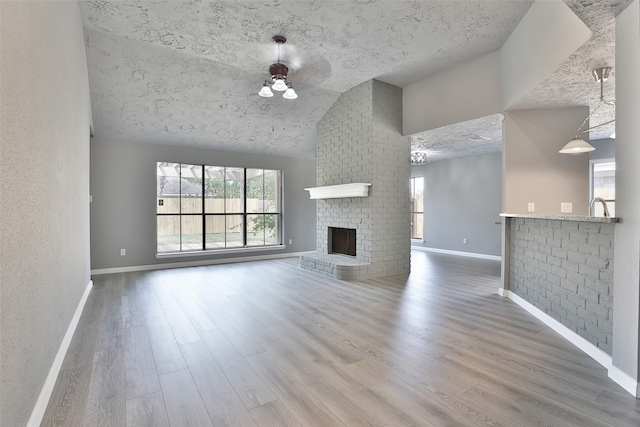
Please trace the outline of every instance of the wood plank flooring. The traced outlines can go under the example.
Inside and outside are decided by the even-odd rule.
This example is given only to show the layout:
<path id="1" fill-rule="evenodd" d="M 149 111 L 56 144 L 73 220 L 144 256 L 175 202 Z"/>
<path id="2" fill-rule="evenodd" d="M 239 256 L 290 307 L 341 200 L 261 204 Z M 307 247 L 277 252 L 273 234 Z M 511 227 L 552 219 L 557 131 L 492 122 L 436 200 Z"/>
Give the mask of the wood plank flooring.
<path id="1" fill-rule="evenodd" d="M 358 282 L 343 282 L 297 268 L 297 258 L 158 271 L 97 276 L 64 363 L 43 421 L 42 426 L 260 426 L 376 426 L 640 426 L 640 403 L 610 380 L 605 369 L 512 302 L 497 295 L 500 267 L 498 262 L 413 251 L 411 276 L 394 276 Z"/>

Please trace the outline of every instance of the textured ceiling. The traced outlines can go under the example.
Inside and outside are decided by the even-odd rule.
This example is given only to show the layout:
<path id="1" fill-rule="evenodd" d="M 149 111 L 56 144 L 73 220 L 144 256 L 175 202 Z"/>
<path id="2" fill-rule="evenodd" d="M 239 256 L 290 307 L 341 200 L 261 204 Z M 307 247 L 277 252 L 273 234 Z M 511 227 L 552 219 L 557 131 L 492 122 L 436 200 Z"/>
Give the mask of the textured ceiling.
<path id="1" fill-rule="evenodd" d="M 315 158 L 315 125 L 342 92 L 362 82 L 374 78 L 402 87 L 500 48 L 533 2 L 516 0 L 498 1 L 357 0 L 349 1 L 272 0 L 268 1 L 81 1 L 86 40 L 95 134 L 105 138 L 307 158 Z M 559 105 L 588 105 L 599 90 L 589 73 L 595 60 L 613 64 L 614 45 L 612 19 L 629 0 L 569 0 L 565 1 L 596 34 L 593 40 L 523 100 L 517 108 Z M 430 131 L 411 137 L 415 149 L 426 149 L 433 143 L 443 158 L 500 150 L 500 122 L 493 116 L 448 128 Z M 290 101 L 282 99 L 278 92 L 273 98 L 260 98 L 257 93 L 268 74 L 268 67 L 278 56 L 270 37 L 280 33 L 288 38 L 280 57 L 291 69 L 289 78 L 300 98 Z M 566 98 L 566 87 L 584 90 L 582 98 Z M 470 134 L 490 138 L 471 141 Z M 607 91 L 615 88 L 607 81 Z"/>

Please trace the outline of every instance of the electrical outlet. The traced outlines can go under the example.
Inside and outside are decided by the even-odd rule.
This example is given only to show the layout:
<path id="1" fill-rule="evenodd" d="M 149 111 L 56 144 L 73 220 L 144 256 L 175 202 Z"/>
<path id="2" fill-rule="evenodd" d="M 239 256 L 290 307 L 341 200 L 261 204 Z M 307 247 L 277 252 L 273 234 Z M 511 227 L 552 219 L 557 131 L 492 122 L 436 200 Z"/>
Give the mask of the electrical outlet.
<path id="1" fill-rule="evenodd" d="M 561 212 L 564 213 L 571 213 L 572 211 L 572 203 L 561 203 Z"/>
<path id="2" fill-rule="evenodd" d="M 288 241 L 288 245 L 289 243 L 291 245 L 293 242 L 292 238 L 291 240 L 290 238 Z"/>
<path id="3" fill-rule="evenodd" d="M 535 206 L 533 202 L 529 202 L 528 205 L 528 212 L 534 212 L 535 210 Z"/>
<path id="4" fill-rule="evenodd" d="M 463 239 L 463 244 L 467 244 L 468 243 L 468 239 L 466 238 Z"/>
<path id="5" fill-rule="evenodd" d="M 126 254 L 126 249 L 121 249 L 120 252 L 120 256 L 125 256 Z"/>

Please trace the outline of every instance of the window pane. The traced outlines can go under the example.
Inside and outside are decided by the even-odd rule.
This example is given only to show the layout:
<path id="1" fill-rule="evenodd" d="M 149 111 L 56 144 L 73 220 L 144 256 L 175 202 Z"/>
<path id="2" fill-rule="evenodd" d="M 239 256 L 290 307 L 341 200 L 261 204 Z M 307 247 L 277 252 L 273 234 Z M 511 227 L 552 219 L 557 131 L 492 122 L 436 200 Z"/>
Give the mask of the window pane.
<path id="1" fill-rule="evenodd" d="M 224 213 L 225 205 L 225 191 L 224 187 L 225 181 L 224 167 L 205 166 L 205 213 Z"/>
<path id="2" fill-rule="evenodd" d="M 242 215 L 208 215 L 206 221 L 206 248 L 210 249 L 230 247 L 243 247 L 242 233 L 243 229 L 242 224 Z"/>
<path id="3" fill-rule="evenodd" d="M 265 216 L 261 214 L 257 215 L 247 215 L 247 246 L 265 245 Z"/>
<path id="4" fill-rule="evenodd" d="M 180 215 L 162 215 L 157 217 L 157 253 L 170 252 L 176 252 L 180 251 Z"/>
<path id="5" fill-rule="evenodd" d="M 600 197 L 606 200 L 615 200 L 615 162 L 608 162 L 606 163 L 597 163 L 593 165 L 593 193 L 594 197 Z"/>
<path id="6" fill-rule="evenodd" d="M 247 245 L 252 246 L 277 244 L 281 244 L 281 239 L 280 224 L 281 216 L 277 214 L 271 214 L 259 215 L 247 215 Z"/>
<path id="7" fill-rule="evenodd" d="M 206 249 L 221 248 L 225 248 L 225 236 L 226 224 L 225 215 L 206 215 Z"/>
<path id="8" fill-rule="evenodd" d="M 191 165 L 181 164 L 181 213 L 202 213 L 202 165 Z"/>
<path id="9" fill-rule="evenodd" d="M 180 213 L 180 163 L 157 162 L 157 198 L 156 203 L 157 213 Z"/>
<path id="10" fill-rule="evenodd" d="M 268 214 L 264 216 L 265 232 L 265 244 L 279 244 L 282 242 L 280 240 L 281 234 L 279 225 L 280 221 L 280 215 L 272 214 Z"/>
<path id="11" fill-rule="evenodd" d="M 243 247 L 243 215 L 226 215 L 226 237 L 225 239 L 226 247 Z"/>
<path id="12" fill-rule="evenodd" d="M 264 171 L 261 169 L 247 169 L 247 213 L 253 213 L 264 212 L 264 205 L 263 201 L 264 195 Z"/>
<path id="13" fill-rule="evenodd" d="M 416 177 L 411 179 L 412 199 L 411 212 L 423 212 L 424 208 L 424 177 Z"/>
<path id="14" fill-rule="evenodd" d="M 265 186 L 264 199 L 264 212 L 269 213 L 281 213 L 281 171 L 271 170 L 265 170 L 264 179 Z"/>
<path id="15" fill-rule="evenodd" d="M 423 239 L 423 213 L 412 213 L 411 216 L 411 238 L 419 239 Z"/>
<path id="16" fill-rule="evenodd" d="M 244 168 L 225 168 L 225 206 L 226 208 L 225 213 L 242 213 L 244 210 L 244 202 L 243 198 L 244 194 Z"/>
<path id="17" fill-rule="evenodd" d="M 202 216 L 198 215 L 181 215 L 181 222 L 182 235 L 181 242 L 181 250 L 183 251 L 202 250 Z"/>

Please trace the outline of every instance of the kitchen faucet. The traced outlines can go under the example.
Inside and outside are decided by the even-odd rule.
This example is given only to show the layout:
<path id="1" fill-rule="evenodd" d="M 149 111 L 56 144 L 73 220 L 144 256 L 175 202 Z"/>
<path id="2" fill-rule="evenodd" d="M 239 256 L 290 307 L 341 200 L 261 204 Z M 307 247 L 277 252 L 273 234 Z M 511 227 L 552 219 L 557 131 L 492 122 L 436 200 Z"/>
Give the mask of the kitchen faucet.
<path id="1" fill-rule="evenodd" d="M 599 197 L 594 197 L 590 203 L 589 206 L 589 217 L 593 216 L 593 206 L 596 201 L 598 201 L 602 204 L 604 211 L 604 217 L 608 217 L 610 216 L 606 202 L 603 198 Z"/>

